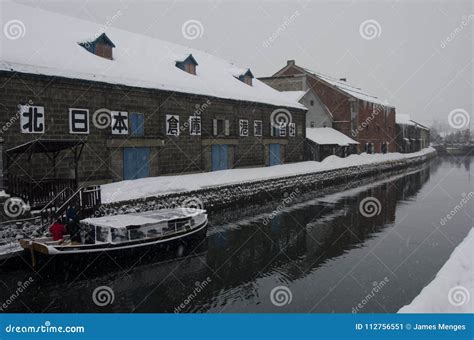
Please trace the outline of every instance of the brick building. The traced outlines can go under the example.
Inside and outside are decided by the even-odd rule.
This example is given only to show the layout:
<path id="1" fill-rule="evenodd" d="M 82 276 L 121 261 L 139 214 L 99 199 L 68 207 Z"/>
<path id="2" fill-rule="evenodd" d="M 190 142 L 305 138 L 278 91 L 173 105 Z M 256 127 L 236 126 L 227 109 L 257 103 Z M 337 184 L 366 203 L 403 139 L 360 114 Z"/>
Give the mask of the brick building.
<path id="1" fill-rule="evenodd" d="M 359 142 L 359 152 L 392 152 L 396 151 L 395 138 L 395 108 L 374 96 L 367 94 L 360 89 L 348 84 L 347 79 L 335 79 L 296 65 L 294 60 L 288 60 L 287 65 L 270 77 L 258 78 L 279 91 L 306 91 L 311 90 L 321 100 L 323 109 L 328 112 L 332 122 L 332 127 Z"/>
<path id="2" fill-rule="evenodd" d="M 79 183 L 100 183 L 160 175 L 217 170 L 239 167 L 264 166 L 303 160 L 305 131 L 305 107 L 297 102 L 290 102 L 277 91 L 254 78 L 249 69 L 240 69 L 221 59 L 204 52 L 109 27 L 104 34 L 101 25 L 7 2 L 3 7 L 5 18 L 21 18 L 28 33 L 16 40 L 1 35 L 3 50 L 0 62 L 0 118 L 2 143 L 3 173 L 35 183 L 51 179 L 70 179 L 77 175 Z M 284 111 L 292 117 L 291 123 L 277 128 L 274 120 L 275 112 Z"/>

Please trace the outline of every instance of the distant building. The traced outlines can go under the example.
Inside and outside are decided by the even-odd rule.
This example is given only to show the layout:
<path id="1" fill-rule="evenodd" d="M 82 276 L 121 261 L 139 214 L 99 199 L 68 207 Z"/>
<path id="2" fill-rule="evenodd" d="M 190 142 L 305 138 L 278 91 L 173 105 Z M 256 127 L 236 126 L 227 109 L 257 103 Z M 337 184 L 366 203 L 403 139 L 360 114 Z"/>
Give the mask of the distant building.
<path id="1" fill-rule="evenodd" d="M 330 127 L 324 128 L 306 128 L 306 147 L 305 151 L 307 160 L 320 161 L 331 155 L 335 155 L 344 158 L 351 154 L 357 153 L 357 147 L 359 143 L 340 132 Z"/>
<path id="2" fill-rule="evenodd" d="M 411 120 L 409 115 L 405 114 L 396 114 L 396 137 L 397 151 L 403 153 L 408 153 L 420 151 L 420 150 L 429 146 L 430 142 L 430 129 L 423 125 L 413 120 Z"/>
<path id="3" fill-rule="evenodd" d="M 101 25 L 9 2 L 1 5 L 5 16 L 28 18 L 28 33 L 20 39 L 12 40 L 1 34 L 2 55 L 0 62 L 0 120 L 5 158 L 3 170 L 8 176 L 10 187 L 16 182 L 22 189 L 34 187 L 41 192 L 47 179 L 51 193 L 70 185 L 72 176 L 80 184 L 101 183 L 170 174 L 220 170 L 238 167 L 264 166 L 304 160 L 305 118 L 306 108 L 256 79 L 248 68 L 241 69 L 219 58 L 197 50 L 110 27 L 105 34 Z M 291 115 L 291 123 L 277 128 L 272 120 L 274 111 L 283 109 Z"/>
<path id="4" fill-rule="evenodd" d="M 332 78 L 296 65 L 294 60 L 288 60 L 287 65 L 270 77 L 258 78 L 279 91 L 309 91 L 315 96 L 320 99 L 320 103 L 313 113 L 308 112 L 307 119 L 307 126 L 312 127 L 311 122 L 314 116 L 316 128 L 317 117 L 330 119 L 333 128 L 356 140 L 359 144 L 359 152 L 392 152 L 396 151 L 395 138 L 395 108 L 386 102 L 364 92 L 359 88 L 349 85 L 345 78 L 340 79 Z M 305 104 L 311 112 L 311 105 Z"/>

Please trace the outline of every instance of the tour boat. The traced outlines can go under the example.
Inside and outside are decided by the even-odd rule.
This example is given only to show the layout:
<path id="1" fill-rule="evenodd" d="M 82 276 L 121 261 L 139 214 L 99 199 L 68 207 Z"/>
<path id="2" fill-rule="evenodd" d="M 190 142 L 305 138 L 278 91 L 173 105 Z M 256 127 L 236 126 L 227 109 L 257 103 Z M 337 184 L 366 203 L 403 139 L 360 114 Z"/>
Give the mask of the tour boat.
<path id="1" fill-rule="evenodd" d="M 191 208 L 174 208 L 138 213 L 116 215 L 85 219 L 80 222 L 81 236 L 81 242 L 72 241 L 67 234 L 63 240 L 55 241 L 50 237 L 45 237 L 29 239 L 20 239 L 20 245 L 31 252 L 33 266 L 35 262 L 35 255 L 44 255 L 63 258 L 67 255 L 75 255 L 98 254 L 105 252 L 114 255 L 123 252 L 141 249 L 151 250 L 162 245 L 168 245 L 176 241 L 181 242 L 204 237 L 207 229 L 207 215 L 206 210 Z"/>

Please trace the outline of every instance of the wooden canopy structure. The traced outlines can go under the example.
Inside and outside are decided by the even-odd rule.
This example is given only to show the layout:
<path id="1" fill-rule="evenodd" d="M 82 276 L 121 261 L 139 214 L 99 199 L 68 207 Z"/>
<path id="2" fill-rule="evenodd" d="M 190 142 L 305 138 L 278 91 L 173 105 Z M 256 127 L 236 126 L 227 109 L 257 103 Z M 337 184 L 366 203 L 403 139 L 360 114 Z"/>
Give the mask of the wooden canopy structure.
<path id="1" fill-rule="evenodd" d="M 31 206 L 40 206 L 48 203 L 62 191 L 67 188 L 74 189 L 78 188 L 78 163 L 82 153 L 86 141 L 82 140 L 64 139 L 37 139 L 6 150 L 7 161 L 8 181 L 7 189 L 10 194 L 21 198 L 30 203 Z M 52 162 L 53 178 L 47 178 L 35 179 L 32 173 L 31 162 L 34 154 L 44 154 Z M 56 163 L 58 155 L 65 150 L 71 150 L 74 160 L 74 178 L 58 178 L 57 173 Z M 28 164 L 27 168 L 28 176 L 21 177 L 11 173 L 11 167 L 21 155 L 26 155 Z"/>

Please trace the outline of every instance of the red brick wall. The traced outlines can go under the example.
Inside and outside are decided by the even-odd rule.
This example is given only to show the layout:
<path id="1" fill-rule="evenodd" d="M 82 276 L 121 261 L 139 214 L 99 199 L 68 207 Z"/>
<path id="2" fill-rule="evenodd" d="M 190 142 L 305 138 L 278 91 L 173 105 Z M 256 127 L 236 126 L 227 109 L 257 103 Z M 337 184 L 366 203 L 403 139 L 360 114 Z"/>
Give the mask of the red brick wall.
<path id="1" fill-rule="evenodd" d="M 374 152 L 381 152 L 382 143 L 385 142 L 389 143 L 388 150 L 390 152 L 396 152 L 395 134 L 396 136 L 395 127 L 395 108 L 389 108 L 385 109 L 383 106 L 379 106 L 372 104 L 368 104 L 365 106 L 360 102 L 359 109 L 359 119 L 358 123 L 359 127 L 357 141 L 360 143 L 358 151 L 363 152 L 365 143 L 369 142 L 374 143 Z M 385 115 L 385 110 L 389 111 Z"/>
<path id="2" fill-rule="evenodd" d="M 363 102 L 359 99 L 359 114 L 358 123 L 359 129 L 355 135 L 351 131 L 351 112 L 349 100 L 351 97 L 337 90 L 323 82 L 308 76 L 308 86 L 312 87 L 319 96 L 324 104 L 327 106 L 333 115 L 333 127 L 343 133 L 359 142 L 359 152 L 364 151 L 364 144 L 367 142 L 374 142 L 375 152 L 381 152 L 381 147 L 383 142 L 389 142 L 388 152 L 396 152 L 395 134 L 396 136 L 395 125 L 395 108 L 388 108 L 389 112 L 385 116 L 383 107 L 379 108 L 370 102 L 364 108 Z M 295 67 L 291 67 L 281 74 L 281 76 L 289 76 L 297 74 L 301 74 L 301 70 Z M 367 124 L 369 128 L 361 128 L 363 123 Z"/>
<path id="3" fill-rule="evenodd" d="M 329 109 L 333 115 L 333 121 L 334 119 L 333 127 L 350 137 L 351 137 L 350 119 L 350 105 L 348 99 L 348 97 L 339 91 L 318 80 L 308 76 L 308 86 L 314 89 L 322 101 Z M 285 76 L 289 76 L 297 74 L 302 74 L 300 70 L 291 66 L 281 75 Z"/>

